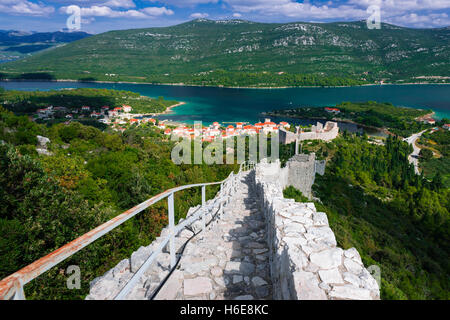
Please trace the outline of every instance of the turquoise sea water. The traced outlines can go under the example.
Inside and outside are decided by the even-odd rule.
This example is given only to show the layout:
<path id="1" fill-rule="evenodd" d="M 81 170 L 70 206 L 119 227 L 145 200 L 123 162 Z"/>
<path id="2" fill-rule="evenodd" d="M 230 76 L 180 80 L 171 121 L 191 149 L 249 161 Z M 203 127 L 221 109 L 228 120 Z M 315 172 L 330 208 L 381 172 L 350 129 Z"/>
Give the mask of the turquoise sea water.
<path id="1" fill-rule="evenodd" d="M 65 88 L 78 88 L 83 87 L 128 90 L 152 97 L 164 96 L 165 98 L 186 102 L 186 104 L 173 109 L 173 113 L 161 116 L 158 118 L 189 123 L 200 120 L 206 125 L 214 121 L 225 122 L 243 121 L 256 122 L 263 118 L 261 112 L 279 109 L 289 109 L 297 107 L 314 106 L 329 106 L 338 104 L 344 101 L 369 101 L 390 102 L 397 106 L 403 106 L 415 108 L 431 109 L 436 112 L 436 118 L 450 118 L 450 85 L 388 85 L 334 88 L 297 88 L 275 89 L 239 89 L 208 87 L 156 85 L 142 84 L 84 83 L 75 82 L 0 82 L 0 86 L 6 89 L 27 90 L 47 90 Z"/>

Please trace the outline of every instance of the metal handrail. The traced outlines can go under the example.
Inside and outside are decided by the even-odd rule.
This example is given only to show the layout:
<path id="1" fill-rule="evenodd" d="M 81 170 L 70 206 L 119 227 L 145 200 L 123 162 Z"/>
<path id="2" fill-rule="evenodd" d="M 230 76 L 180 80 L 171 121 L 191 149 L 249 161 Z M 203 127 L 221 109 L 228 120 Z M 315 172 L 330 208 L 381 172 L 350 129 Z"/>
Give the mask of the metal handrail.
<path id="1" fill-rule="evenodd" d="M 234 182 L 233 178 L 242 172 L 254 168 L 255 163 L 251 161 L 241 163 L 238 174 L 231 173 L 227 178 L 219 182 L 201 183 L 186 185 L 169 189 L 147 200 L 128 210 L 81 236 L 21 269 L 0 281 L 0 299 L 5 300 L 13 299 L 16 300 L 24 300 L 25 296 L 23 286 L 82 249 L 107 233 L 114 229 L 150 206 L 155 203 L 167 197 L 168 198 L 169 234 L 158 247 L 133 276 L 124 288 L 118 294 L 114 299 L 123 299 L 135 283 L 156 258 L 157 256 L 167 244 L 169 241 L 170 260 L 171 268 L 175 266 L 175 236 L 180 230 L 202 217 L 202 230 L 205 230 L 205 212 L 199 210 L 193 215 L 176 226 L 174 223 L 174 193 L 178 191 L 201 186 L 202 188 L 202 208 L 205 204 L 205 191 L 206 186 L 220 184 L 222 189 L 223 185 L 229 181 Z"/>

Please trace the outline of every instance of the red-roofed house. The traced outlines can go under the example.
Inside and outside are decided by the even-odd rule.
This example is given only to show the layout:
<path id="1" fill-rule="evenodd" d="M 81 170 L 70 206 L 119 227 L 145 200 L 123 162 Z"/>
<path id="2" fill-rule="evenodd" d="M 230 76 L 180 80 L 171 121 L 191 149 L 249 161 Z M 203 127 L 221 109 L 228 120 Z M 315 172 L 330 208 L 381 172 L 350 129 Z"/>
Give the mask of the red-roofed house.
<path id="1" fill-rule="evenodd" d="M 88 106 L 83 106 L 81 107 L 82 111 L 90 111 L 90 107 Z"/>
<path id="2" fill-rule="evenodd" d="M 170 135 L 171 133 L 171 129 L 169 128 L 165 130 L 164 133 L 166 135 Z"/>
<path id="3" fill-rule="evenodd" d="M 336 113 L 334 114 L 340 113 L 340 110 L 337 108 L 335 108 L 325 107 L 325 111 L 329 113 Z"/>
<path id="4" fill-rule="evenodd" d="M 123 105 L 122 107 L 123 111 L 127 113 L 130 112 L 131 112 L 132 108 L 131 106 L 127 105 Z"/>
<path id="5" fill-rule="evenodd" d="M 283 121 L 279 123 L 280 127 L 289 128 L 290 128 L 290 127 L 289 123 Z"/>
<path id="6" fill-rule="evenodd" d="M 443 127 L 444 129 L 449 130 L 450 130 L 450 124 L 444 124 Z"/>
<path id="7" fill-rule="evenodd" d="M 271 127 L 276 126 L 276 123 L 274 122 L 269 121 L 264 123 L 264 127 Z"/>

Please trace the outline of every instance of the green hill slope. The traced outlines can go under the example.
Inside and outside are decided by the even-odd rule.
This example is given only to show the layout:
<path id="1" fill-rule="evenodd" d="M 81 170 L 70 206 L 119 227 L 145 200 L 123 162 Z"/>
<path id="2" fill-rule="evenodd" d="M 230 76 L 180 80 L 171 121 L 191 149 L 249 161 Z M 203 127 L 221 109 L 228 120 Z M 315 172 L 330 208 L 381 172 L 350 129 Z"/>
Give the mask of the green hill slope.
<path id="1" fill-rule="evenodd" d="M 256 86 L 347 85 L 373 82 L 379 80 L 392 81 L 424 81 L 423 76 L 450 77 L 450 29 L 411 29 L 385 24 L 378 30 L 368 30 L 365 21 L 341 23 L 260 23 L 238 20 L 215 21 L 200 19 L 169 27 L 112 31 L 83 39 L 36 55 L 32 57 L 2 65 L 0 69 L 3 78 L 20 77 L 121 81 L 238 86 Z M 450 79 L 434 78 L 424 78 L 428 81 L 449 82 Z"/>

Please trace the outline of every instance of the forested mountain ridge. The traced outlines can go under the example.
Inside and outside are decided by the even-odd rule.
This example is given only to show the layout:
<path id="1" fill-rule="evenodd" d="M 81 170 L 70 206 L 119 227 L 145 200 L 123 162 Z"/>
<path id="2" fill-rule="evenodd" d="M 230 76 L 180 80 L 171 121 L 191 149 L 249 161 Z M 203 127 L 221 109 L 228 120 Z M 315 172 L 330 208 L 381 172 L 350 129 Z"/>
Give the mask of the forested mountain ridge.
<path id="1" fill-rule="evenodd" d="M 204 85 L 251 86 L 351 85 L 369 83 L 382 80 L 390 82 L 417 82 L 421 81 L 448 82 L 450 73 L 450 28 L 428 29 L 410 29 L 382 23 L 381 29 L 368 30 L 365 21 L 338 23 L 258 23 L 240 20 L 217 20 L 197 19 L 183 24 L 167 27 L 112 31 L 90 37 L 41 53 L 29 58 L 2 65 L 0 69 L 4 78 L 20 77 L 20 73 L 44 73 L 48 78 L 67 79 L 177 83 Z"/>
<path id="2" fill-rule="evenodd" d="M 0 62 L 12 61 L 49 48 L 85 38 L 91 35 L 87 33 L 79 31 L 73 32 L 64 32 L 60 31 L 54 32 L 26 32 L 14 30 L 0 30 Z"/>

